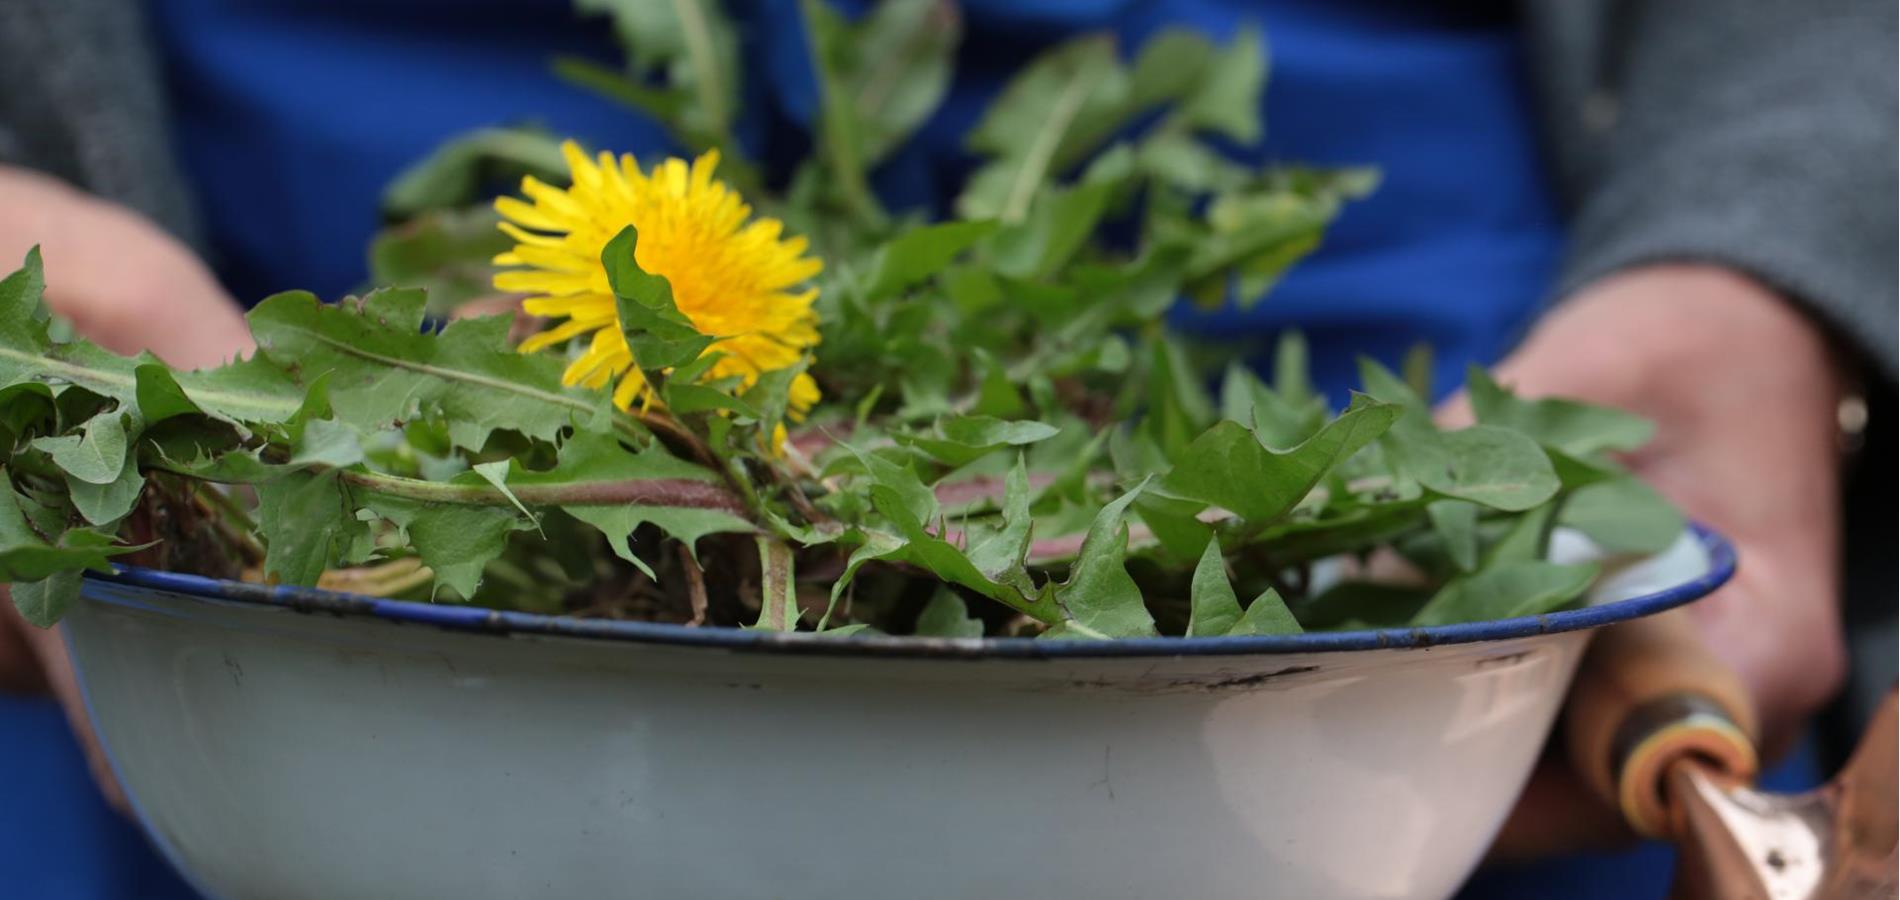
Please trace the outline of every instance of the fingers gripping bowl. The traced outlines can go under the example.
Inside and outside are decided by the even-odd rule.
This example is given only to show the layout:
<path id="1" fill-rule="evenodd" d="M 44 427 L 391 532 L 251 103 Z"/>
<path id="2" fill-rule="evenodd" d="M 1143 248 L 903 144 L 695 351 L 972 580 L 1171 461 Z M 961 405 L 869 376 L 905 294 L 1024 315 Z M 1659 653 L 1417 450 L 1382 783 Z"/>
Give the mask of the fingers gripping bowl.
<path id="1" fill-rule="evenodd" d="M 1705 595 L 1730 577 L 1736 561 L 1725 539 L 1697 527 L 1666 552 L 1610 571 L 1581 608 L 1536 617 L 1403 630 L 1102 642 L 820 636 L 567 619 L 251 585 L 136 569 L 89 579 L 66 628 L 96 727 L 145 826 L 176 863 L 211 897 L 976 897 L 1016 893 L 1029 884 L 1048 897 L 1449 897 L 1481 856 L 1535 759 L 1592 628 L 1669 609 Z"/>

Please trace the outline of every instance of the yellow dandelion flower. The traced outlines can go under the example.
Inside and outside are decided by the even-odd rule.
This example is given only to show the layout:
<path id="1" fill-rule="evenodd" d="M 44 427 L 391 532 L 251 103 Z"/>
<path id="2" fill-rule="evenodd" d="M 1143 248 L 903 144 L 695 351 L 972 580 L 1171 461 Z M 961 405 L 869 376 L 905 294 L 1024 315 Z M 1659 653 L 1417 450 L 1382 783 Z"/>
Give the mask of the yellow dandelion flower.
<path id="1" fill-rule="evenodd" d="M 564 384 L 601 388 L 616 381 L 612 400 L 623 410 L 655 399 L 623 336 L 601 253 L 608 241 L 630 224 L 639 231 L 634 258 L 644 271 L 666 277 L 678 309 L 704 334 L 723 336 L 708 351 L 723 354 L 703 378 L 710 381 L 737 375 L 749 386 L 761 373 L 793 366 L 819 341 L 813 304 L 818 291 L 803 286 L 822 269 L 820 261 L 807 255 L 804 237 L 783 237 L 781 222 L 767 217 L 749 221 L 751 210 L 736 193 L 712 177 L 719 158 L 712 150 L 690 163 L 670 158 L 643 173 L 632 155 L 601 154 L 592 161 L 571 140 L 561 146 L 573 181 L 565 190 L 527 176 L 520 190 L 527 200 L 506 196 L 495 200 L 502 230 L 518 243 L 493 261 L 510 268 L 494 276 L 496 289 L 528 295 L 522 307 L 530 314 L 564 321 L 523 341 L 518 349 L 528 353 L 591 334 L 587 349 L 564 371 Z M 790 388 L 789 406 L 802 415 L 820 396 L 814 380 L 801 373 Z"/>

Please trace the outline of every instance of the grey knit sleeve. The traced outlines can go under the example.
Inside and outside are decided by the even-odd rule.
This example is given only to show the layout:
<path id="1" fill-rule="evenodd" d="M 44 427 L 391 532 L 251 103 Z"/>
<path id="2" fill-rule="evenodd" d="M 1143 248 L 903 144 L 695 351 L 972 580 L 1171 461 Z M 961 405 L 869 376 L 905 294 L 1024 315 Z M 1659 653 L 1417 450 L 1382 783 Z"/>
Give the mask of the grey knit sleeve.
<path id="1" fill-rule="evenodd" d="M 1562 4 L 1553 1 L 1528 5 L 1533 65 L 1541 71 L 1554 154 L 1573 207 L 1571 243 L 1558 285 L 1563 294 L 1614 271 L 1652 261 L 1713 261 L 1740 270 L 1803 303 L 1893 378 L 1896 353 L 1896 92 L 1896 7 L 1881 0 L 1682 0 Z"/>
<path id="2" fill-rule="evenodd" d="M 189 243 L 196 237 L 192 206 L 169 143 L 161 72 L 147 32 L 142 4 L 136 0 L 0 0 L 0 162 L 52 174 L 90 193 L 140 211 Z"/>

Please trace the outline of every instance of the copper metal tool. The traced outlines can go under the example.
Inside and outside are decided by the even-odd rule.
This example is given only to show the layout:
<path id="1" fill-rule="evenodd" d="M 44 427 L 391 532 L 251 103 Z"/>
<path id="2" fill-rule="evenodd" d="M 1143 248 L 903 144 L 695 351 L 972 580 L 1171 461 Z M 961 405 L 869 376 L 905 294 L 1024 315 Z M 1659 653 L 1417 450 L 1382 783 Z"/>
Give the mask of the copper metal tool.
<path id="1" fill-rule="evenodd" d="M 1900 895 L 1900 875 L 1896 871 L 1896 767 L 1895 693 L 1889 692 L 1852 759 L 1834 780 L 1813 792 L 1779 796 L 1751 788 L 1758 770 L 1753 710 L 1736 677 L 1701 646 L 1683 609 L 1661 615 L 1612 627 L 1595 639 L 1566 712 L 1566 738 L 1571 761 L 1599 797 L 1621 811 L 1623 818 L 1638 834 L 1670 840 L 1680 849 L 1674 897 L 1684 900 L 1882 900 Z"/>

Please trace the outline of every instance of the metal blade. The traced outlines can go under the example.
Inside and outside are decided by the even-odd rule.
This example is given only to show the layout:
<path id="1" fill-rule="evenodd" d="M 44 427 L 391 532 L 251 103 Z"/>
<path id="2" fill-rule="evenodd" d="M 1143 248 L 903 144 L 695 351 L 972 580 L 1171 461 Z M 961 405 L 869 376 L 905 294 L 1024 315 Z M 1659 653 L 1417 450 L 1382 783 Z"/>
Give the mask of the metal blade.
<path id="1" fill-rule="evenodd" d="M 1691 900 L 1888 900 L 1900 892 L 1900 874 L 1896 874 L 1896 787 L 1896 723 L 1894 694 L 1890 692 L 1851 761 L 1832 782 L 1814 791 L 1796 795 L 1773 795 L 1725 782 L 1692 759 L 1678 764 L 1669 773 L 1670 804 L 1679 816 L 1675 831 L 1681 852 L 1675 896 Z"/>

